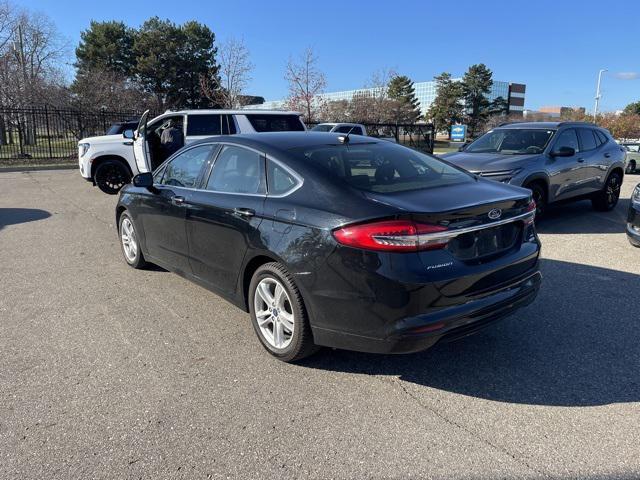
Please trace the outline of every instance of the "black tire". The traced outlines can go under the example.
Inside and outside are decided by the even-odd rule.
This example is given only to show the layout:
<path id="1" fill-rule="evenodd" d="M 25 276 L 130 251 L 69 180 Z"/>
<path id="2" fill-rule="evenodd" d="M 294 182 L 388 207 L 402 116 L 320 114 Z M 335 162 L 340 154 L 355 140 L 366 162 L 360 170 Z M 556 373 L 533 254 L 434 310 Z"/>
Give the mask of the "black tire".
<path id="1" fill-rule="evenodd" d="M 630 160 L 626 168 L 625 173 L 630 174 L 635 173 L 636 169 L 636 164 L 635 160 Z"/>
<path id="2" fill-rule="evenodd" d="M 606 181 L 604 188 L 600 191 L 593 195 L 591 199 L 593 208 L 598 211 L 609 211 L 615 208 L 618 202 L 622 179 L 621 174 L 614 172 L 609 175 Z"/>
<path id="3" fill-rule="evenodd" d="M 121 162 L 114 160 L 106 160 L 97 167 L 94 177 L 95 182 L 102 192 L 112 195 L 117 194 L 124 185 L 130 183 L 131 179 L 131 175 L 125 165 Z"/>
<path id="4" fill-rule="evenodd" d="M 547 195 L 546 190 L 542 184 L 538 183 L 533 183 L 524 187 L 532 190 L 532 197 L 536 204 L 536 218 L 542 217 L 546 211 L 547 207 Z"/>
<path id="5" fill-rule="evenodd" d="M 118 233 L 122 252 L 126 262 L 130 266 L 136 269 L 143 269 L 147 264 L 141 249 L 137 232 L 134 222 L 127 212 L 123 212 L 120 217 L 118 227 Z M 133 239 L 136 244 L 136 251 L 135 255 L 131 255 L 127 250 L 123 236 L 123 223 L 126 229 L 128 225 L 130 225 L 134 235 Z"/>
<path id="6" fill-rule="evenodd" d="M 283 266 L 276 262 L 261 265 L 254 273 L 249 286 L 248 301 L 252 324 L 258 338 L 265 349 L 273 356 L 285 362 L 294 362 L 313 354 L 319 349 L 314 343 L 306 309 L 300 292 L 291 276 Z M 288 296 L 289 304 L 294 320 L 293 332 L 289 338 L 290 343 L 283 348 L 275 348 L 261 331 L 256 314 L 256 291 L 260 283 L 266 279 L 273 279 L 283 286 Z"/>

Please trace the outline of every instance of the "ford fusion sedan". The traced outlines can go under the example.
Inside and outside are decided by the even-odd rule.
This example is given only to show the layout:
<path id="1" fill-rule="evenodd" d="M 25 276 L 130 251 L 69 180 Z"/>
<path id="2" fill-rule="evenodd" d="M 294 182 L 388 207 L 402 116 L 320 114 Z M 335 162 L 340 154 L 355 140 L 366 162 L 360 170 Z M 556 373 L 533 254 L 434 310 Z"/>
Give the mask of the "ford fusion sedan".
<path id="1" fill-rule="evenodd" d="M 533 301 L 541 281 L 538 265 L 540 246 L 533 224 L 536 209 L 528 190 L 480 178 L 443 161 L 396 144 L 366 137 L 312 132 L 290 132 L 212 137 L 183 148 L 152 173 L 142 173 L 121 191 L 115 215 L 125 261 L 136 269 L 152 262 L 200 284 L 249 312 L 257 337 L 269 353 L 285 361 L 295 361 L 325 346 L 369 352 L 396 353 L 420 351 L 441 340 L 465 336 Z"/>
<path id="2" fill-rule="evenodd" d="M 593 124 L 582 122 L 531 122 L 506 124 L 488 132 L 467 146 L 460 152 L 442 155 L 449 161 L 483 177 L 501 182 L 525 187 L 531 190 L 538 209 L 538 215 L 542 214 L 548 204 L 560 201 L 589 198 L 596 210 L 605 211 L 613 209 L 618 201 L 625 168 L 625 149 L 615 142 L 608 131 Z"/>
<path id="3" fill-rule="evenodd" d="M 630 207 L 629 208 L 627 220 L 627 235 L 631 244 L 637 247 L 640 247 L 640 183 L 635 188 L 632 194 Z"/>

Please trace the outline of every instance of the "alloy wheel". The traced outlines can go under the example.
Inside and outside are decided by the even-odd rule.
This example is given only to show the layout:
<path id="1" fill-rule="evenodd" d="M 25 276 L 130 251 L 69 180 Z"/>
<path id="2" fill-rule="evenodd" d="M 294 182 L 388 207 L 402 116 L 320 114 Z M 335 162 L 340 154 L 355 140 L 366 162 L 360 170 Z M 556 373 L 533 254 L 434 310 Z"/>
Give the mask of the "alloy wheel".
<path id="1" fill-rule="evenodd" d="M 254 310 L 258 326 L 263 337 L 272 347 L 279 349 L 284 349 L 292 342 L 295 325 L 295 316 L 289 296 L 283 285 L 277 279 L 270 277 L 262 279 L 258 284 L 255 290 L 254 299 Z"/>
<path id="2" fill-rule="evenodd" d="M 131 221 L 129 218 L 125 217 L 122 222 L 121 227 L 121 240 L 125 256 L 128 262 L 133 263 L 136 259 L 138 248 L 136 235 Z"/>
<path id="3" fill-rule="evenodd" d="M 620 190 L 621 186 L 617 175 L 612 175 L 609 180 L 607 184 L 606 191 L 606 198 L 608 206 L 612 206 L 616 204 L 618 200 L 620 194 Z"/>

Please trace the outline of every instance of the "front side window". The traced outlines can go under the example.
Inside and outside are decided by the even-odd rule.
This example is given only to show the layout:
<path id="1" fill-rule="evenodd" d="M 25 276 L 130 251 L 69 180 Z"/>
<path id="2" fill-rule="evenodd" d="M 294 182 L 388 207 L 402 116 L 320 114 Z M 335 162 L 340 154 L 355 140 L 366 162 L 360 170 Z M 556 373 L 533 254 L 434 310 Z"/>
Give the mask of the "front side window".
<path id="1" fill-rule="evenodd" d="M 340 126 L 335 132 L 348 134 L 349 133 L 359 135 L 363 134 L 362 133 L 360 128 L 356 126 Z"/>
<path id="2" fill-rule="evenodd" d="M 496 129 L 488 132 L 469 145 L 464 152 L 475 153 L 493 153 L 517 155 L 518 154 L 533 154 L 542 153 L 546 147 L 554 132 L 553 130 L 539 129 Z"/>
<path id="3" fill-rule="evenodd" d="M 389 193 L 432 188 L 465 183 L 470 183 L 474 181 L 471 175 L 438 159 L 390 142 L 337 145 L 322 145 L 293 148 L 291 151 L 303 158 L 306 163 L 331 176 L 342 181 L 355 188 L 378 193 Z"/>
<path id="4" fill-rule="evenodd" d="M 294 131 L 304 131 L 305 129 L 300 119 L 297 115 L 262 114 L 246 114 L 247 118 L 256 132 Z"/>
<path id="5" fill-rule="evenodd" d="M 222 130 L 221 125 L 221 115 L 217 114 L 188 114 L 187 131 L 187 136 L 197 136 L 220 135 Z"/>
<path id="6" fill-rule="evenodd" d="M 569 129 L 562 131 L 559 135 L 553 150 L 559 151 L 563 147 L 568 147 L 574 149 L 576 153 L 580 151 L 578 143 L 578 139 L 576 133 L 574 129 Z"/>
<path id="7" fill-rule="evenodd" d="M 160 183 L 166 185 L 189 188 L 193 188 L 195 185 L 203 165 L 215 147 L 214 145 L 201 145 L 187 150 L 181 153 L 171 160 L 165 167 Z"/>
<path id="8" fill-rule="evenodd" d="M 263 155 L 252 150 L 236 146 L 228 145 L 223 148 L 216 160 L 209 178 L 206 189 L 214 191 L 229 193 L 255 194 L 264 193 L 264 175 L 263 171 L 264 159 Z"/>
<path id="9" fill-rule="evenodd" d="M 578 130 L 580 139 L 581 147 L 581 151 L 588 151 L 597 148 L 596 140 L 592 129 L 579 128 Z"/>
<path id="10" fill-rule="evenodd" d="M 287 170 L 272 160 L 268 160 L 267 165 L 267 173 L 268 191 L 270 195 L 282 195 L 294 189 L 299 183 L 295 176 Z"/>

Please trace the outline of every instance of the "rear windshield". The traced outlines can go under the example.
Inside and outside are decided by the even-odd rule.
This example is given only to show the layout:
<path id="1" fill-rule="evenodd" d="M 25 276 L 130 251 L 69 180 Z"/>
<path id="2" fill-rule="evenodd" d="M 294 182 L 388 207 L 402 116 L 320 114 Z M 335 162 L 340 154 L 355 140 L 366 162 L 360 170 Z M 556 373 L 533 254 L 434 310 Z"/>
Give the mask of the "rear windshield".
<path id="1" fill-rule="evenodd" d="M 246 114 L 247 118 L 256 132 L 298 131 L 304 131 L 305 129 L 300 119 L 297 115 L 260 114 Z"/>
<path id="2" fill-rule="evenodd" d="M 292 152 L 304 157 L 308 163 L 358 189 L 379 193 L 401 192 L 473 182 L 473 176 L 435 158 L 387 141 L 378 143 L 335 145 L 323 145 L 293 148 Z"/>
<path id="3" fill-rule="evenodd" d="M 516 155 L 519 154 L 535 154 L 543 152 L 555 130 L 539 129 L 496 129 L 488 132 L 469 145 L 464 152 L 475 153 L 495 153 Z"/>

